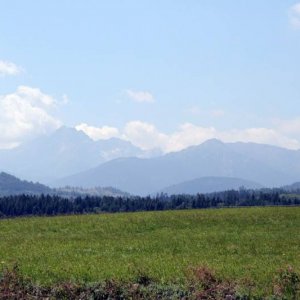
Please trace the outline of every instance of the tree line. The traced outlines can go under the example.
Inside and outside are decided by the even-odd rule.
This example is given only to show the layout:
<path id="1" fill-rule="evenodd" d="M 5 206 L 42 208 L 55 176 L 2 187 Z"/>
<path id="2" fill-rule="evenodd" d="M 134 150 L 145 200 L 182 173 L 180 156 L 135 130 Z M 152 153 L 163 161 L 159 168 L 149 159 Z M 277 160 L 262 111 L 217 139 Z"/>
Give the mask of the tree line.
<path id="1" fill-rule="evenodd" d="M 175 195 L 169 196 L 165 194 L 159 194 L 153 197 L 148 196 L 146 197 L 133 196 L 129 197 L 95 196 L 88 196 L 72 198 L 65 198 L 55 195 L 20 195 L 8 196 L 0 198 L 0 217 L 12 217 L 33 215 L 42 216 L 46 216 L 68 214 L 75 214 L 109 212 L 109 213 L 122 212 L 151 211 L 169 210 L 192 209 L 229 207 L 256 206 L 283 205 L 300 205 L 300 197 L 297 195 L 292 195 L 282 191 L 276 190 L 253 191 L 249 190 L 232 191 L 234 190 L 203 195 L 204 194 L 190 195 Z"/>

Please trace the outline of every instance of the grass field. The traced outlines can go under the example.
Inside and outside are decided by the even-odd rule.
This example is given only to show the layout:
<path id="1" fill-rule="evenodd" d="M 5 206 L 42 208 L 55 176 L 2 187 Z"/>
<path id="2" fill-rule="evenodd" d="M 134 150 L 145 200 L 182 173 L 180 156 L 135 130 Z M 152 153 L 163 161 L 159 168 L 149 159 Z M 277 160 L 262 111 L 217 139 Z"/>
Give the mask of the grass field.
<path id="1" fill-rule="evenodd" d="M 183 280 L 187 269 L 191 266 L 200 266 L 205 265 L 216 270 L 218 275 L 232 279 L 251 278 L 260 285 L 266 285 L 279 268 L 291 265 L 299 272 L 300 266 L 300 208 L 268 207 L 270 208 L 252 208 L 178 211 L 111 214 L 10 219 L 0 221 L 0 265 L 9 266 L 16 262 L 20 265 L 22 273 L 31 277 L 35 282 L 45 284 L 67 280 L 73 280 L 83 282 L 93 282 L 110 278 L 129 280 L 137 275 L 137 270 L 155 278 L 162 283 Z"/>

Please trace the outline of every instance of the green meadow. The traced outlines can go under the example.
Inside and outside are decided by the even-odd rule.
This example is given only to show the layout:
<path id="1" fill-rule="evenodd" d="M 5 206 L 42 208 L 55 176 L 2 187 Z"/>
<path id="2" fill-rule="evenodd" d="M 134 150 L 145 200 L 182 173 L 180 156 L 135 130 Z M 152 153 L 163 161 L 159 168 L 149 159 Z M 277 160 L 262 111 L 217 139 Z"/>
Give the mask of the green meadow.
<path id="1" fill-rule="evenodd" d="M 5 268 L 17 263 L 22 273 L 40 284 L 50 284 L 68 280 L 79 282 L 90 283 L 108 279 L 132 280 L 138 273 L 146 274 L 162 283 L 183 281 L 190 267 L 205 266 L 214 269 L 220 277 L 237 280 L 252 280 L 261 286 L 268 285 L 278 269 L 292 265 L 298 272 L 300 268 L 300 207 L 266 207 L 260 208 L 218 209 L 130 213 L 81 215 L 52 217 L 39 217 L 7 219 L 0 220 L 0 264 Z"/>

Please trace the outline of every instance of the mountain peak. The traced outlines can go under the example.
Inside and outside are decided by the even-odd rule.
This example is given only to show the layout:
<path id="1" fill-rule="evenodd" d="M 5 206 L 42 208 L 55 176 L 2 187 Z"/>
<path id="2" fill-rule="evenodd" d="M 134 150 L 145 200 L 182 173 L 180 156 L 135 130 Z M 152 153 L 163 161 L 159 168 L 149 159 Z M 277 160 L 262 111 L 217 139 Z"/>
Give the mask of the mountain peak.
<path id="1" fill-rule="evenodd" d="M 42 136 L 26 143 L 18 148 L 0 155 L 0 165 L 2 169 L 18 176 L 32 180 L 47 183 L 60 177 L 63 177 L 95 167 L 106 161 L 120 157 L 128 157 L 141 155 L 143 151 L 128 142 L 118 139 L 94 141 L 83 132 L 70 127 L 62 126 L 50 134 Z"/>
<path id="2" fill-rule="evenodd" d="M 77 145 L 81 143 L 85 143 L 92 144 L 93 140 L 83 132 L 79 131 L 74 128 L 65 126 L 62 126 L 52 133 L 50 136 L 46 137 L 42 137 L 43 144 L 46 140 L 48 144 L 49 145 L 53 143 L 59 145 L 62 143 L 66 143 L 74 145 Z"/>
<path id="3" fill-rule="evenodd" d="M 81 131 L 79 131 L 74 128 L 65 126 L 61 126 L 55 131 L 54 131 L 52 135 L 57 136 L 67 137 L 72 136 L 83 136 L 89 138 L 86 134 Z"/>
<path id="4" fill-rule="evenodd" d="M 224 145 L 224 144 L 221 140 L 214 138 L 210 139 L 209 139 L 202 143 L 202 145 L 206 144 L 207 145 Z"/>

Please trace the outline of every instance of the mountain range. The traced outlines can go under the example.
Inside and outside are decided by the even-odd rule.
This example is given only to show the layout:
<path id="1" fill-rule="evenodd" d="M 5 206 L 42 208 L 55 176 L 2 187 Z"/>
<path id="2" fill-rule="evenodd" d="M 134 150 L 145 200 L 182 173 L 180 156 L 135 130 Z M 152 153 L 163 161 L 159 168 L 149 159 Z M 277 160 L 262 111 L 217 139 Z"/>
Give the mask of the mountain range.
<path id="1" fill-rule="evenodd" d="M 224 143 L 218 140 L 213 139 L 205 142 L 197 146 L 193 146 L 181 151 L 167 154 L 162 156 L 148 159 L 138 158 L 121 158 L 109 161 L 89 170 L 59 180 L 53 183 L 58 186 L 65 185 L 79 185 L 84 187 L 99 186 L 113 186 L 130 193 L 143 195 L 150 194 L 160 191 L 169 186 L 203 177 L 232 177 L 252 181 L 267 187 L 272 187 L 281 186 L 299 180 L 300 176 L 300 151 L 289 150 L 277 147 L 250 143 Z"/>
<path id="2" fill-rule="evenodd" d="M 1 170 L 29 180 L 37 181 L 48 183 L 59 178 L 83 171 L 96 166 L 104 162 L 118 157 L 139 156 L 143 154 L 142 150 L 134 146 L 129 142 L 114 138 L 106 140 L 94 141 L 85 134 L 72 128 L 62 127 L 48 136 L 44 136 L 24 144 L 14 149 L 0 151 L 0 162 Z"/>
<path id="3" fill-rule="evenodd" d="M 287 149 L 273 146 L 253 143 L 224 143 L 215 139 L 209 140 L 199 145 L 190 147 L 180 151 L 153 157 L 129 142 L 115 138 L 106 140 L 94 141 L 82 132 L 66 127 L 62 127 L 50 135 L 41 137 L 13 149 L 0 151 L 0 170 L 31 181 L 38 181 L 56 188 L 60 187 L 69 186 L 86 188 L 103 187 L 109 186 L 131 194 L 144 195 L 151 194 L 175 188 L 189 193 L 211 191 L 207 178 L 214 178 L 215 189 L 226 187 L 251 186 L 277 187 L 300 181 L 300 151 Z"/>

